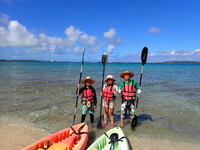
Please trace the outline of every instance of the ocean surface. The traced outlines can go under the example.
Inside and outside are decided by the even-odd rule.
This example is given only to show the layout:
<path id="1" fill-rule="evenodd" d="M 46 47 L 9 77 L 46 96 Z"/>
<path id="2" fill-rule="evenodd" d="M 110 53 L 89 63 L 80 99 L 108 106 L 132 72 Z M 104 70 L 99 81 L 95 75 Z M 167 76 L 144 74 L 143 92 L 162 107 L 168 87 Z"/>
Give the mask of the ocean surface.
<path id="1" fill-rule="evenodd" d="M 47 62 L 0 62 L 0 124 L 6 124 L 9 118 L 15 118 L 34 125 L 52 133 L 72 125 L 76 98 L 75 92 L 79 77 L 81 63 Z M 135 130 L 131 129 L 129 121 L 127 120 L 123 129 L 127 136 L 134 136 L 147 137 L 172 140 L 197 142 L 200 138 L 200 64 L 150 64 L 146 63 L 144 67 L 140 98 L 137 113 L 139 119 L 138 125 Z M 90 76 L 96 81 L 93 86 L 96 90 L 98 97 L 98 103 L 95 115 L 95 123 L 99 121 L 100 103 L 100 94 L 103 68 L 101 63 L 84 63 L 83 80 L 86 76 Z M 135 73 L 133 79 L 139 82 L 141 68 L 141 64 L 127 63 L 106 63 L 105 75 L 110 74 L 114 75 L 117 84 L 123 80 L 118 75 L 127 70 Z M 121 100 L 119 94 L 117 101 L 115 111 L 115 124 L 120 126 L 120 108 Z M 92 136 L 95 138 L 105 131 L 109 129 L 109 127 L 102 130 L 92 129 Z M 77 111 L 76 123 L 80 123 L 81 109 L 81 105 L 79 100 Z M 90 122 L 88 115 L 85 122 Z"/>

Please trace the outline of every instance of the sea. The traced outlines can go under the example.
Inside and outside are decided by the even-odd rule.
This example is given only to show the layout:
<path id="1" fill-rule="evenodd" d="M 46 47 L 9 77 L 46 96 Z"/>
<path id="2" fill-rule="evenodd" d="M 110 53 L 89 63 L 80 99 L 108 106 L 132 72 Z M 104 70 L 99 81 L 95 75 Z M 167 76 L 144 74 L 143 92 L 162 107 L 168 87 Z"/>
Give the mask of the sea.
<path id="1" fill-rule="evenodd" d="M 53 133 L 72 125 L 75 109 L 76 97 L 76 90 L 80 74 L 81 63 L 63 62 L 42 62 L 20 61 L 0 61 L 0 124 L 7 124 L 9 119 L 13 119 L 20 120 L 26 124 L 31 124 L 51 133 Z M 142 92 L 139 96 L 139 103 L 136 111 L 138 118 L 138 122 L 137 127 L 133 130 L 127 117 L 123 130 L 127 136 L 146 137 L 150 138 L 180 141 L 199 142 L 200 136 L 200 64 L 174 64 L 152 63 L 147 62 L 144 66 L 144 70 L 141 87 Z M 93 86 L 96 90 L 98 102 L 95 114 L 95 126 L 100 119 L 100 109 L 101 99 L 100 94 L 102 85 L 103 71 L 103 67 L 102 63 L 88 63 L 84 63 L 82 79 L 88 76 L 95 80 Z M 132 71 L 135 75 L 132 79 L 139 82 L 142 65 L 139 63 L 107 63 L 105 66 L 105 75 L 112 74 L 116 80 L 117 85 L 123 80 L 118 76 L 125 71 Z M 120 111 L 121 99 L 120 94 L 118 94 L 114 113 L 115 117 L 115 125 L 120 127 Z M 109 124 L 106 128 L 100 129 L 90 127 L 90 136 L 94 139 L 110 129 Z M 79 96 L 75 123 L 80 123 L 81 109 L 80 97 Z M 90 119 L 87 115 L 86 121 L 90 126 Z"/>

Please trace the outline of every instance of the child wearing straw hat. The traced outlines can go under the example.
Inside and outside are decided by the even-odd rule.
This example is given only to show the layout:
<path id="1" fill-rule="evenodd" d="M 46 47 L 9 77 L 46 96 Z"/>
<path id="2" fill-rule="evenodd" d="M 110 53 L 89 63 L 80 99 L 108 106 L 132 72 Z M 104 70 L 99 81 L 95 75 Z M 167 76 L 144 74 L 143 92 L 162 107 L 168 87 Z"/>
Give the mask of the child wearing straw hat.
<path id="1" fill-rule="evenodd" d="M 95 110 L 97 106 L 96 107 L 97 101 L 97 99 L 95 90 L 92 86 L 93 83 L 95 83 L 95 80 L 94 80 L 88 76 L 89 77 L 87 77 L 83 80 L 82 81 L 83 84 L 85 84 L 85 86 L 81 88 L 80 87 L 79 94 L 83 93 L 82 94 L 82 105 L 83 103 L 82 109 L 82 113 L 81 122 L 84 122 L 87 114 L 89 113 L 90 115 L 90 120 L 93 125 L 94 121 L 94 116 Z M 78 85 L 79 87 L 81 86 L 79 85 Z"/>
<path id="2" fill-rule="evenodd" d="M 131 123 L 135 116 L 135 108 L 134 101 L 136 98 L 136 93 L 141 93 L 141 90 L 140 90 L 137 82 L 131 79 L 134 75 L 134 73 L 128 71 L 124 71 L 124 72 L 120 74 L 120 77 L 124 79 L 126 81 L 120 82 L 119 87 L 119 88 L 118 92 L 121 93 L 122 97 L 121 112 L 121 127 L 124 127 L 124 121 L 126 117 L 127 113 L 128 110 L 130 117 L 131 121 L 130 119 Z"/>
<path id="3" fill-rule="evenodd" d="M 115 102 L 116 96 L 118 89 L 117 85 L 113 82 L 115 82 L 114 76 L 113 78 L 113 75 L 107 75 L 107 77 L 105 81 L 106 83 L 103 88 L 103 92 L 101 94 L 103 98 L 104 117 L 104 122 L 103 127 L 107 126 L 108 120 L 108 115 L 110 116 L 111 124 L 111 125 L 109 126 L 114 127 L 114 112 Z"/>

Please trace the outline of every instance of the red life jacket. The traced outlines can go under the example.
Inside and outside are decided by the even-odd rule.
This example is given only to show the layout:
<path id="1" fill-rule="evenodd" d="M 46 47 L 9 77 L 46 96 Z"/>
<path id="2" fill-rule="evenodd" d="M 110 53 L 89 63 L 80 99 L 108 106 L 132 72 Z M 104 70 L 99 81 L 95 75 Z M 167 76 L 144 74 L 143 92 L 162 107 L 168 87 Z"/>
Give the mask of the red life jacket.
<path id="1" fill-rule="evenodd" d="M 126 81 L 123 82 L 124 84 L 122 88 L 122 99 L 125 100 L 134 100 L 136 96 L 135 92 L 136 94 L 136 90 L 134 86 L 134 82 L 132 79 L 132 84 L 129 84 L 129 85 L 124 82 Z"/>
<path id="2" fill-rule="evenodd" d="M 104 87 L 103 94 L 103 99 L 106 101 L 110 101 L 114 99 L 115 98 L 114 94 L 114 90 L 116 90 L 112 87 L 115 85 L 108 85 Z"/>
<path id="3" fill-rule="evenodd" d="M 91 104 L 93 101 L 93 97 L 94 95 L 91 89 L 85 89 L 84 91 L 83 89 L 82 96 L 82 100 L 88 100 Z"/>

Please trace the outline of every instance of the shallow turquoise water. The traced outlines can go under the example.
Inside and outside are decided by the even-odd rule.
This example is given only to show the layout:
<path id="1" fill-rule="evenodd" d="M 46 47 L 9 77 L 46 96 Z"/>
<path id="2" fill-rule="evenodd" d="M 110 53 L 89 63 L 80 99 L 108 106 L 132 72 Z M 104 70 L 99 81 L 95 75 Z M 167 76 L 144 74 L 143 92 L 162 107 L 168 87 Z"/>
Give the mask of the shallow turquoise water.
<path id="1" fill-rule="evenodd" d="M 75 92 L 79 77 L 80 67 L 81 63 L 45 62 L 0 62 L 0 117 L 9 118 L 13 117 L 21 119 L 34 124 L 43 129 L 54 132 L 67 127 L 72 124 L 76 97 Z M 186 140 L 198 140 L 200 137 L 200 126 L 199 128 L 200 120 L 200 76 L 200 65 L 178 64 L 145 64 L 141 90 L 139 105 L 137 110 L 137 114 L 139 117 L 139 122 L 135 131 L 130 129 L 130 125 L 127 120 L 126 128 L 123 129 L 126 135 L 147 136 L 158 138 Z M 139 81 L 141 64 L 121 63 L 108 63 L 106 66 L 106 74 L 113 74 L 117 84 L 122 80 L 119 76 L 119 74 L 126 70 L 134 72 L 136 76 L 132 79 Z M 96 80 L 94 85 L 99 95 L 101 87 L 102 75 L 102 63 L 85 63 L 84 68 L 83 78 L 89 75 Z M 120 96 L 118 96 L 115 114 L 116 125 L 119 125 L 120 108 Z M 98 122 L 99 117 L 100 97 L 98 95 L 98 107 L 95 116 L 95 121 Z M 77 124 L 80 120 L 81 104 L 79 103 L 77 108 L 78 112 L 76 120 Z M 96 136 L 110 128 L 108 127 L 102 131 L 91 129 L 94 131 Z M 89 122 L 89 117 L 87 117 L 87 121 Z"/>

